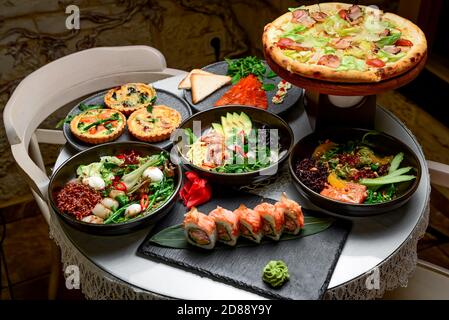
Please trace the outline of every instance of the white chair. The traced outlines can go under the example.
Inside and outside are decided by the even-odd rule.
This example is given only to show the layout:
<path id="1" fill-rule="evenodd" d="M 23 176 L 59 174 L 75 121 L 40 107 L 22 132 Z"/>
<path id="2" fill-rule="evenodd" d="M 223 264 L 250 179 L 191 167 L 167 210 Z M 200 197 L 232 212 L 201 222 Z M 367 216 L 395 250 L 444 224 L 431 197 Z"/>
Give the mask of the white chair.
<path id="1" fill-rule="evenodd" d="M 44 66 L 27 76 L 18 86 L 7 103 L 3 114 L 5 127 L 13 156 L 30 187 L 33 195 L 45 219 L 49 223 L 50 213 L 47 201 L 47 190 L 49 179 L 46 173 L 43 160 L 38 143 L 57 144 L 65 144 L 66 140 L 60 130 L 51 130 L 37 129 L 41 122 L 55 111 L 65 105 L 72 102 L 81 97 L 94 92 L 129 82 L 140 82 L 149 83 L 169 77 L 186 73 L 183 71 L 167 68 L 164 56 L 156 49 L 146 46 L 126 46 L 122 47 L 104 47 L 89 49 L 63 57 Z M 56 293 L 58 275 L 59 271 L 57 267 L 51 271 L 49 297 L 54 297 Z"/>
<path id="2" fill-rule="evenodd" d="M 32 193 L 45 219 L 49 223 L 50 215 L 49 207 L 47 203 L 47 188 L 50 179 L 45 172 L 44 164 L 38 143 L 65 144 L 65 139 L 61 131 L 36 129 L 40 123 L 59 108 L 81 97 L 94 92 L 128 82 L 150 82 L 185 73 L 174 69 L 166 68 L 165 58 L 158 50 L 145 46 L 128 46 L 124 47 L 94 48 L 86 50 L 66 56 L 48 64 L 29 75 L 19 84 L 7 104 L 3 115 L 7 135 L 10 143 L 13 156 L 23 174 L 26 178 Z M 449 166 L 429 161 L 429 166 L 433 182 L 449 188 Z M 55 297 L 59 270 L 56 266 L 52 271 L 50 282 L 49 297 Z M 59 261 L 59 257 L 55 254 L 55 258 Z"/>

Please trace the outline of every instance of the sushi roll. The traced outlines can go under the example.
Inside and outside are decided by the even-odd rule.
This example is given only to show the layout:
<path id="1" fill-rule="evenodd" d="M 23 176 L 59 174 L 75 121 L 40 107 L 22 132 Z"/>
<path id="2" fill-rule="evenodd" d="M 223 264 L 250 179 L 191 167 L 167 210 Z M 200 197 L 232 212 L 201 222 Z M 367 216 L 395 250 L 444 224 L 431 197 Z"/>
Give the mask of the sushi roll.
<path id="1" fill-rule="evenodd" d="M 213 218 L 208 216 L 200 212 L 193 206 L 189 212 L 185 214 L 183 225 L 185 233 L 186 238 L 189 243 L 195 246 L 206 249 L 213 249 L 215 245 L 217 236 L 216 224 Z"/>
<path id="2" fill-rule="evenodd" d="M 277 208 L 272 204 L 264 202 L 256 206 L 253 210 L 259 213 L 262 219 L 263 228 L 263 234 L 268 237 L 274 240 L 279 240 L 282 234 L 284 226 L 284 210 Z"/>
<path id="3" fill-rule="evenodd" d="M 298 203 L 288 198 L 284 192 L 281 197 L 280 201 L 275 204 L 276 208 L 284 213 L 284 232 L 297 235 L 300 231 L 304 226 L 304 217 L 302 212 L 301 207 Z"/>
<path id="4" fill-rule="evenodd" d="M 236 245 L 237 240 L 240 234 L 239 229 L 240 224 L 238 215 L 232 211 L 223 208 L 219 206 L 208 214 L 215 220 L 217 231 L 218 241 L 222 242 L 228 245 L 232 246 Z"/>
<path id="5" fill-rule="evenodd" d="M 261 243 L 260 242 L 263 236 L 262 227 L 262 220 L 259 214 L 253 210 L 246 207 L 245 205 L 241 204 L 240 207 L 233 211 L 239 216 L 240 222 L 240 234 L 244 237 L 248 239 L 257 243 Z"/>

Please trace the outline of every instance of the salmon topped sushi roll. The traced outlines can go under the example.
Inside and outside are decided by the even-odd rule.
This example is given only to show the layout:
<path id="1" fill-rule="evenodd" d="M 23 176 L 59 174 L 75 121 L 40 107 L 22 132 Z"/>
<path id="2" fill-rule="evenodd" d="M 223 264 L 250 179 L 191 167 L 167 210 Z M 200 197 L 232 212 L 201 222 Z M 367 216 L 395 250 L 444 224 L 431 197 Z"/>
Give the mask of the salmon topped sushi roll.
<path id="1" fill-rule="evenodd" d="M 245 205 L 241 204 L 240 207 L 233 211 L 239 216 L 240 222 L 240 234 L 244 237 L 248 239 L 257 243 L 260 243 L 263 235 L 262 228 L 262 220 L 259 214 L 253 210 L 246 207 Z"/>
<path id="2" fill-rule="evenodd" d="M 254 210 L 261 216 L 262 220 L 263 227 L 262 227 L 264 235 L 275 240 L 279 240 L 282 234 L 284 226 L 284 210 L 277 208 L 272 204 L 264 202 L 256 206 Z"/>
<path id="3" fill-rule="evenodd" d="M 190 211 L 185 214 L 183 225 L 187 241 L 191 244 L 205 249 L 210 249 L 214 248 L 216 242 L 217 234 L 215 220 L 211 217 L 200 212 L 194 206 Z"/>
<path id="4" fill-rule="evenodd" d="M 301 207 L 296 201 L 289 199 L 285 193 L 282 194 L 280 201 L 275 204 L 276 208 L 280 210 L 284 213 L 284 232 L 297 235 L 300 231 L 304 226 L 304 218 Z"/>
<path id="5" fill-rule="evenodd" d="M 223 208 L 217 205 L 217 208 L 213 210 L 208 215 L 215 220 L 217 231 L 218 241 L 222 242 L 233 247 L 236 243 L 240 233 L 239 229 L 240 225 L 239 216 L 232 211 Z"/>

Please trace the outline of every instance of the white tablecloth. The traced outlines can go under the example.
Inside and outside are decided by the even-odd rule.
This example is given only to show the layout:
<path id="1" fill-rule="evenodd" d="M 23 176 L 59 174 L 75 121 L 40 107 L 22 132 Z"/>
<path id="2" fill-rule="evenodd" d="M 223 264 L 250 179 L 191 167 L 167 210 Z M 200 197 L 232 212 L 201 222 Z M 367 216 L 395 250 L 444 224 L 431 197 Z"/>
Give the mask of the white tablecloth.
<path id="1" fill-rule="evenodd" d="M 354 220 L 352 228 L 335 269 L 325 295 L 325 299 L 370 299 L 382 297 L 385 291 L 407 285 L 408 279 L 415 269 L 417 261 L 417 242 L 424 234 L 428 223 L 430 184 L 427 167 L 421 148 L 414 137 L 397 118 L 382 108 L 378 108 L 376 119 L 376 129 L 386 132 L 400 139 L 407 144 L 419 155 L 423 170 L 423 176 L 416 193 L 404 207 L 382 216 Z M 145 235 L 145 231 L 127 238 L 129 247 L 115 249 L 114 254 L 100 247 L 101 241 L 105 241 L 77 231 L 59 221 L 53 212 L 50 227 L 50 235 L 60 247 L 64 269 L 71 264 L 80 268 L 81 289 L 88 299 L 142 299 L 169 298 L 220 299 L 232 298 L 237 299 L 262 298 L 251 293 L 205 278 L 136 256 L 135 251 Z M 282 174 L 275 182 L 266 187 L 260 186 L 253 191 L 268 197 L 277 198 L 282 191 L 299 196 L 292 186 L 287 174 Z M 295 141 L 311 131 L 304 110 L 298 107 L 285 115 L 295 134 Z M 163 88 L 181 94 L 176 88 L 179 81 L 179 76 L 156 82 L 155 87 Z M 68 149 L 64 147 L 55 166 L 57 167 L 72 154 Z M 372 279 L 378 274 L 380 279 L 378 289 Z M 164 282 L 160 278 L 170 278 L 171 275 L 176 283 Z M 307 206 L 313 208 L 312 204 L 303 199 Z M 192 286 L 196 286 L 198 290 L 191 290 Z M 145 268 L 152 271 L 146 273 Z M 209 289 L 204 292 L 203 287 Z"/>

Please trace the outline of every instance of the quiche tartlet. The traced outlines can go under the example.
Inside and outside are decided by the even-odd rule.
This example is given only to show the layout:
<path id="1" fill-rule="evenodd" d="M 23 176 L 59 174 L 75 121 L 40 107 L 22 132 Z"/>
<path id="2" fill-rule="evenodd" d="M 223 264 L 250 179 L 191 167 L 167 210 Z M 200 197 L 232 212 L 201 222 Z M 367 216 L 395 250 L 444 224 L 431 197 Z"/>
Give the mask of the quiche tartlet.
<path id="1" fill-rule="evenodd" d="M 132 113 L 127 122 L 129 132 L 136 138 L 143 141 L 152 142 L 159 142 L 168 139 L 173 131 L 180 125 L 182 118 L 179 112 L 165 105 L 159 105 L 153 107 L 140 109 Z"/>
<path id="2" fill-rule="evenodd" d="M 117 110 L 121 112 L 127 116 L 133 112 L 139 109 L 144 108 L 148 106 L 153 105 L 156 99 L 156 90 L 150 85 L 145 84 L 141 83 L 129 83 L 112 89 L 107 92 L 104 99 L 105 104 L 110 108 Z"/>
<path id="3" fill-rule="evenodd" d="M 74 117 L 70 123 L 71 132 L 81 141 L 92 144 L 98 144 L 115 140 L 124 132 L 126 124 L 126 117 L 121 112 L 110 109 L 92 109 L 81 113 Z"/>

